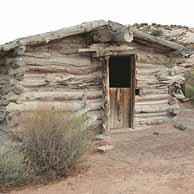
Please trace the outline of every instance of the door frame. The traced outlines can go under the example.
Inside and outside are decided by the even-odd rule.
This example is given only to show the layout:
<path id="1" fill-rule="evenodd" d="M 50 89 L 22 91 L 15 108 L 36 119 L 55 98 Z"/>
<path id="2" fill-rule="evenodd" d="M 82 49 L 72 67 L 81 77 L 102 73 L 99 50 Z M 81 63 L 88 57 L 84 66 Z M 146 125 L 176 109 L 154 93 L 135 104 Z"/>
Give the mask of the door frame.
<path id="1" fill-rule="evenodd" d="M 104 100 L 103 107 L 102 107 L 104 112 L 103 123 L 103 127 L 104 131 L 110 131 L 110 100 L 109 81 L 109 61 L 111 56 L 115 56 L 115 55 L 111 55 L 103 58 L 102 73 L 102 80 Z M 131 96 L 130 101 L 130 120 L 129 126 L 132 128 L 134 128 L 134 116 L 135 98 L 136 80 L 136 55 L 134 54 L 121 54 L 116 56 L 120 56 L 120 57 L 124 56 L 128 56 L 130 57 L 130 61 L 131 67 L 130 76 L 131 80 L 130 85 Z"/>

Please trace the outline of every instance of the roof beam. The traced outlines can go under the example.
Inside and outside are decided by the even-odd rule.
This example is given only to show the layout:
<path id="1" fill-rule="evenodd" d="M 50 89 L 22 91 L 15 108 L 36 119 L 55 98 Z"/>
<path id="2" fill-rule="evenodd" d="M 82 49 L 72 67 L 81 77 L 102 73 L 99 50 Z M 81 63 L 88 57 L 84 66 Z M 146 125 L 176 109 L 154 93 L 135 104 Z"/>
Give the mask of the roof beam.
<path id="1" fill-rule="evenodd" d="M 185 47 L 177 43 L 163 39 L 146 33 L 139 31 L 136 30 L 132 28 L 130 30 L 133 32 L 134 36 L 134 41 L 136 41 L 136 39 L 138 43 L 138 40 L 152 43 L 155 44 L 160 45 L 164 47 L 169 48 L 173 50 L 178 50 L 180 51 L 185 50 Z"/>

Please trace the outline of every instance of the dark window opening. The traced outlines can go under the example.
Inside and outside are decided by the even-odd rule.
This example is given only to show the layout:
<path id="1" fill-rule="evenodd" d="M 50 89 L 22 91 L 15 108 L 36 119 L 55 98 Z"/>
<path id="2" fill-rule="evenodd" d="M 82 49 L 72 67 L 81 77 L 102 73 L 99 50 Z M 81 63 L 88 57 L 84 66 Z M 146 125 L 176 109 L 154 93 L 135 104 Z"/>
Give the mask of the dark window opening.
<path id="1" fill-rule="evenodd" d="M 110 87 L 115 88 L 130 88 L 130 56 L 114 56 L 110 58 L 109 63 L 109 79 Z"/>
<path id="2" fill-rule="evenodd" d="M 135 95 L 140 95 L 140 89 L 135 89 Z"/>

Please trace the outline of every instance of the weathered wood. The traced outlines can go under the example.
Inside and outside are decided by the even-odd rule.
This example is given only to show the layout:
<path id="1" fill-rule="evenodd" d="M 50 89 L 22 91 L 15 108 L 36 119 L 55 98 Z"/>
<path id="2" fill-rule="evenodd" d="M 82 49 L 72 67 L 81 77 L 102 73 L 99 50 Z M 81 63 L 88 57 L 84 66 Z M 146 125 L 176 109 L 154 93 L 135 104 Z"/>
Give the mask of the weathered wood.
<path id="1" fill-rule="evenodd" d="M 27 65 L 33 65 L 42 66 L 55 65 L 63 67 L 64 66 L 70 67 L 69 66 L 73 68 L 74 67 L 86 67 L 91 66 L 91 61 L 89 57 L 82 56 L 76 55 L 71 55 L 55 54 L 54 56 L 50 54 L 49 53 L 46 57 L 45 51 L 42 55 L 40 52 L 35 52 L 37 53 L 26 53 L 23 57 L 23 59 Z M 95 67 L 95 61 L 92 61 L 92 63 Z M 98 65 L 97 62 L 96 65 Z"/>
<path id="2" fill-rule="evenodd" d="M 141 47 L 137 49 L 135 46 L 136 50 L 137 56 L 137 67 L 140 66 L 145 66 L 147 65 L 148 69 L 150 65 L 147 64 L 156 65 L 162 65 L 162 66 L 166 65 L 173 64 L 173 62 L 171 62 L 171 58 L 170 58 L 167 56 L 163 54 L 157 53 L 159 52 L 147 51 L 145 48 L 147 47 Z"/>
<path id="3" fill-rule="evenodd" d="M 125 95 L 127 89 L 128 90 L 130 89 L 128 88 L 109 88 L 110 92 L 110 120 L 110 129 L 121 128 L 123 128 L 126 124 L 128 128 L 129 126 L 129 111 L 130 107 L 129 102 L 127 98 L 129 96 Z M 124 116 L 127 115 L 128 120 L 124 120 Z M 126 101 L 127 105 L 125 108 L 124 105 L 124 101 Z"/>
<path id="4" fill-rule="evenodd" d="M 131 107 L 130 110 L 130 127 L 133 128 L 134 128 L 134 120 L 135 104 L 135 92 L 137 85 L 136 69 L 136 65 L 137 55 L 132 55 L 130 59 L 131 67 L 130 77 L 131 79 L 131 86 L 130 84 L 131 90 L 131 95 L 130 104 L 131 102 L 130 107 Z"/>
<path id="5" fill-rule="evenodd" d="M 136 64 L 137 70 L 147 71 L 145 70 L 150 71 L 165 70 L 167 71 L 169 69 L 164 65 L 166 64 L 161 65 L 163 64 L 152 63 L 142 62 L 137 62 Z M 161 59 L 159 55 L 158 57 Z M 138 57 L 139 59 L 139 54 Z M 167 63 L 166 59 L 165 60 Z M 157 59 L 157 56 L 156 57 Z"/>
<path id="6" fill-rule="evenodd" d="M 149 102 L 145 101 L 141 102 L 136 102 L 137 107 L 139 105 L 147 105 L 160 104 L 164 104 L 168 103 L 168 99 L 163 100 L 159 99 L 161 100 L 153 101 L 147 101 Z"/>
<path id="7" fill-rule="evenodd" d="M 141 96 L 138 96 L 137 94 L 136 98 L 136 102 L 149 101 L 166 100 L 167 100 L 169 96 L 169 94 L 168 93 L 164 94 L 156 94 L 154 93 L 153 95 L 151 91 L 151 94 L 149 94 L 145 95 L 145 94 Z"/>
<path id="8" fill-rule="evenodd" d="M 47 86 L 50 87 L 52 86 L 56 88 L 57 87 L 63 86 L 65 88 L 82 88 L 86 87 L 93 86 L 101 85 L 102 83 L 101 77 L 102 75 L 101 71 L 97 71 L 99 72 L 82 75 L 77 75 L 60 73 L 60 74 L 51 73 L 47 74 L 46 73 L 38 74 L 32 73 L 34 74 L 25 74 L 24 78 L 21 82 L 22 86 L 26 88 L 39 87 Z"/>
<path id="9" fill-rule="evenodd" d="M 138 55 L 137 62 L 137 68 L 132 68 L 130 77 L 133 77 L 131 88 L 133 88 L 132 95 L 126 95 L 126 101 L 119 104 L 127 114 L 123 116 L 123 120 L 133 119 L 133 110 L 128 114 L 128 108 L 135 106 L 135 123 L 139 125 L 155 123 L 165 120 L 169 111 L 177 110 L 177 104 L 170 105 L 169 101 L 168 86 L 175 81 L 178 75 L 182 76 L 186 66 L 179 64 L 181 60 L 173 58 L 170 55 L 162 54 L 161 51 L 172 51 L 185 49 L 173 43 L 165 42 L 161 39 L 156 39 L 146 34 L 134 33 L 135 37 L 135 42 L 130 42 L 133 36 L 130 33 L 128 27 L 112 22 L 106 22 L 102 21 L 94 25 L 89 23 L 56 32 L 44 34 L 37 37 L 31 37 L 6 45 L 1 48 L 6 56 L 0 58 L 0 120 L 9 122 L 9 117 L 13 113 L 33 111 L 37 111 L 43 104 L 51 108 L 55 108 L 60 111 L 73 111 L 77 113 L 80 111 L 86 111 L 91 120 L 91 126 L 100 127 L 103 123 L 103 130 L 109 131 L 111 124 L 115 126 L 115 120 L 110 118 L 110 105 L 108 57 L 112 55 Z M 140 91 L 140 95 L 130 100 L 130 106 L 128 103 L 129 96 L 134 96 L 136 86 Z M 108 42 L 105 44 L 93 44 L 91 37 L 92 35 L 95 42 Z M 6 52 L 9 50 L 15 48 L 15 51 Z M 82 35 L 85 31 L 90 33 Z M 0 50 L 0 57 L 3 53 Z M 147 44 L 143 47 L 142 43 Z M 136 74 L 137 86 L 135 81 Z M 142 42 L 138 45 L 136 42 Z M 146 46 L 150 43 L 149 48 Z M 101 62 L 99 57 L 102 58 Z"/>
<path id="10" fill-rule="evenodd" d="M 102 74 L 103 90 L 103 95 L 104 97 L 103 102 L 104 100 L 103 109 L 104 113 L 103 120 L 103 129 L 105 132 L 110 130 L 110 101 L 109 84 L 109 57 L 107 57 L 105 61 L 105 59 L 102 60 L 103 65 L 102 63 Z"/>
<path id="11" fill-rule="evenodd" d="M 138 106 L 136 102 L 135 109 L 135 113 L 149 113 L 158 112 L 162 112 L 166 111 L 167 112 L 172 109 L 176 110 L 177 108 L 178 110 L 177 104 L 174 105 L 170 105 L 166 103 L 155 103 L 149 104 L 151 103 L 147 104 L 139 104 Z"/>
<path id="12" fill-rule="evenodd" d="M 60 72 L 73 74 L 78 75 L 84 75 L 95 72 L 96 71 L 100 69 L 101 68 L 97 66 L 85 67 L 78 67 L 80 68 L 74 67 L 66 67 L 53 65 L 45 66 L 29 65 L 27 67 L 27 71 L 29 72 L 46 73 L 55 73 Z"/>
<path id="13" fill-rule="evenodd" d="M 140 41 L 142 44 L 143 40 L 145 43 L 151 43 L 159 45 L 173 50 L 178 50 L 180 51 L 185 50 L 185 47 L 177 43 L 170 41 L 154 36 L 151 35 L 143 32 L 138 31 L 134 29 L 130 28 L 131 32 L 132 31 L 134 35 L 134 41 Z"/>
<path id="14" fill-rule="evenodd" d="M 67 89 L 69 90 L 58 92 L 59 91 L 55 91 L 49 92 L 50 91 L 40 92 L 26 92 L 22 94 L 19 98 L 20 101 L 57 101 L 65 101 L 78 100 L 82 100 L 83 96 L 86 95 L 87 99 L 94 99 L 101 98 L 102 96 L 102 91 L 100 90 L 89 90 L 91 91 L 85 90 L 73 90 Z"/>
<path id="15" fill-rule="evenodd" d="M 119 46 L 115 45 L 99 44 L 95 44 L 91 45 L 89 48 L 82 48 L 77 50 L 81 53 L 88 52 L 106 53 L 113 51 L 129 51 L 133 50 L 133 48 L 126 45 L 123 45 Z"/>
<path id="16" fill-rule="evenodd" d="M 163 88 L 159 88 L 155 87 L 154 88 L 151 86 L 152 87 L 148 86 L 146 88 L 146 86 L 142 88 L 139 88 L 140 92 L 140 95 L 144 95 L 157 94 L 168 94 L 168 88 L 167 87 Z"/>
<path id="17" fill-rule="evenodd" d="M 103 27 L 100 27 L 95 30 L 91 33 L 92 38 L 93 36 L 93 41 L 96 42 L 102 43 L 107 42 L 120 42 L 118 43 L 128 42 L 128 43 L 132 41 L 133 39 L 133 34 L 129 31 L 128 27 L 112 21 L 108 21 L 108 25 Z"/>
<path id="18" fill-rule="evenodd" d="M 121 43 L 126 42 L 132 42 L 133 38 L 133 33 L 130 31 L 129 30 L 128 26 L 125 26 L 116 22 L 110 21 L 108 21 L 108 25 L 109 25 L 113 34 L 113 42 L 117 42 Z"/>
<path id="19" fill-rule="evenodd" d="M 134 96 L 131 95 L 135 95 L 134 94 L 132 90 L 134 89 L 126 88 L 123 89 L 122 87 L 123 93 L 123 110 L 124 108 L 123 116 L 123 124 L 124 122 L 123 128 L 131 128 L 135 127 L 133 126 L 134 114 L 133 116 L 134 110 L 133 110 L 134 108 L 134 102 L 130 102 L 134 100 Z"/>
<path id="20" fill-rule="evenodd" d="M 147 119 L 145 118 L 149 119 L 156 116 L 167 116 L 167 112 L 165 111 L 163 112 L 158 112 L 144 113 L 136 113 L 135 116 L 136 119 L 142 119 L 140 118 L 145 119 Z"/>
<path id="21" fill-rule="evenodd" d="M 10 103 L 6 108 L 6 111 L 9 112 L 17 112 L 15 111 L 25 112 L 38 111 L 42 109 L 42 107 L 46 107 L 49 109 L 59 111 L 63 111 L 74 112 L 79 110 L 83 108 L 82 106 L 83 104 L 81 100 L 73 100 L 71 101 L 64 102 L 60 101 L 48 101 L 44 102 L 38 101 L 34 101 L 24 102 L 21 104 Z M 100 110 L 102 105 L 102 104 L 101 100 L 88 100 L 87 108 L 89 108 L 89 110 Z"/>
<path id="22" fill-rule="evenodd" d="M 64 28 L 60 30 L 54 32 L 50 32 L 38 35 L 26 37 L 27 38 L 18 39 L 14 41 L 7 44 L 3 45 L 0 46 L 0 51 L 8 51 L 13 49 L 19 46 L 26 45 L 35 45 L 43 43 L 47 43 L 53 40 L 55 40 L 70 36 L 85 33 L 90 32 L 95 29 L 99 27 L 107 25 L 107 22 L 103 20 L 98 20 L 96 21 L 88 22 L 80 24 L 81 25 L 73 26 L 68 28 Z"/>
<path id="23" fill-rule="evenodd" d="M 165 122 L 169 120 L 169 117 L 167 116 L 157 116 L 153 117 L 149 117 L 151 118 L 148 117 L 146 120 L 146 118 L 142 119 L 144 118 L 138 119 L 140 118 L 135 118 L 135 123 L 136 127 L 144 125 L 145 127 L 145 125 L 149 125 L 160 124 Z"/>
<path id="24" fill-rule="evenodd" d="M 176 82 L 180 83 L 184 82 L 185 78 L 184 77 L 179 75 L 173 76 L 158 75 L 157 77 L 160 82 L 161 83 L 170 84 Z"/>
<path id="25" fill-rule="evenodd" d="M 92 38 L 95 43 L 102 43 L 111 42 L 113 39 L 113 32 L 112 34 L 111 30 L 109 26 L 102 26 L 104 27 L 100 27 L 95 30 L 90 34 Z"/>

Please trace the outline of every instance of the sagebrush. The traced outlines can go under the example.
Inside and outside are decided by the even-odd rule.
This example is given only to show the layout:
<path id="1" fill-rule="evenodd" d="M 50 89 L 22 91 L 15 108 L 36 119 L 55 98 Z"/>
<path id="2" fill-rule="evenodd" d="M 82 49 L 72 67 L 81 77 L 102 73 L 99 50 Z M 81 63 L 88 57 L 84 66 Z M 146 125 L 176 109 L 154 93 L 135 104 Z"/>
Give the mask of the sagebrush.
<path id="1" fill-rule="evenodd" d="M 194 104 L 194 71 L 190 72 L 185 73 L 185 80 L 186 78 L 185 83 L 185 90 L 184 92 L 186 97 L 190 99 L 193 104 Z"/>
<path id="2" fill-rule="evenodd" d="M 23 153 L 21 152 L 17 146 L 5 144 L 0 146 L 0 186 L 6 187 L 7 186 L 14 186 L 22 184 L 26 182 L 28 178 L 28 172 L 27 167 Z"/>
<path id="3" fill-rule="evenodd" d="M 22 141 L 23 151 L 25 155 L 28 159 L 35 175 L 41 176 L 45 176 L 51 178 L 55 178 L 59 176 L 64 176 L 75 164 L 80 158 L 84 152 L 88 150 L 89 141 L 87 127 L 87 119 L 86 115 L 77 115 L 68 113 L 60 112 L 53 110 L 48 110 L 43 107 L 41 111 L 34 112 L 27 115 L 23 116 L 22 120 L 23 126 L 23 130 Z"/>

